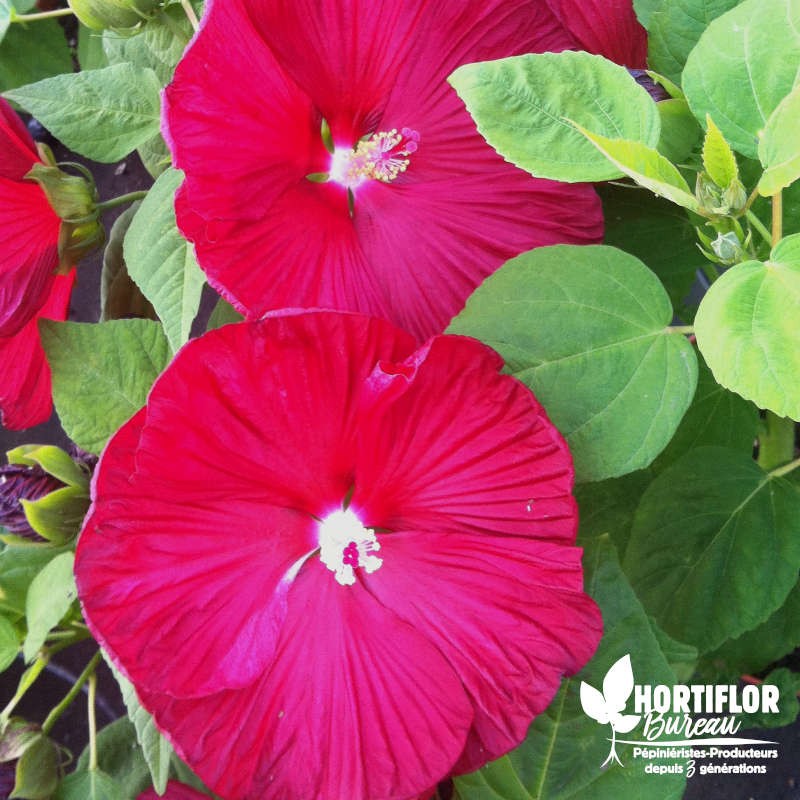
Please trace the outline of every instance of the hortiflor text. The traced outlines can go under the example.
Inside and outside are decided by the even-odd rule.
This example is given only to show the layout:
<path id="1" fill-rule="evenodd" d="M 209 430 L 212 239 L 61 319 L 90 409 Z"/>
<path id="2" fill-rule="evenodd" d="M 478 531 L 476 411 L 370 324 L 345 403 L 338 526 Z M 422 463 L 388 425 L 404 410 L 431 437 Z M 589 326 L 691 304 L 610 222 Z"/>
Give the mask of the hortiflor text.
<path id="1" fill-rule="evenodd" d="M 684 713 L 731 714 L 762 712 L 767 713 L 778 713 L 779 687 L 772 685 L 749 685 L 742 688 L 735 685 L 677 685 L 673 686 L 659 685 L 654 687 L 636 684 L 634 688 L 634 699 L 635 713 L 644 714 L 670 712 L 676 714 Z"/>

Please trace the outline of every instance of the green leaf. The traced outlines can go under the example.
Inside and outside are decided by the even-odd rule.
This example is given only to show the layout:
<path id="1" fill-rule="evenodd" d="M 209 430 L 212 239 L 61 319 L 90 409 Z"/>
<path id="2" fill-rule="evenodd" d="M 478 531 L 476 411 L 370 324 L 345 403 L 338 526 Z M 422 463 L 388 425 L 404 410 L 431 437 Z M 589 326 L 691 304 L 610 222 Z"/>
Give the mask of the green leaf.
<path id="1" fill-rule="evenodd" d="M 688 56 L 711 21 L 737 5 L 742 0 L 662 0 L 659 7 L 650 19 L 648 43 L 648 62 L 652 68 L 678 83 Z"/>
<path id="2" fill-rule="evenodd" d="M 604 480 L 647 466 L 670 440 L 694 394 L 697 371 L 695 354 L 685 337 L 667 331 L 673 314 L 669 299 L 656 277 L 636 258 L 609 246 L 556 246 L 539 248 L 509 261 L 478 288 L 451 324 L 449 332 L 474 336 L 497 350 L 506 361 L 508 370 L 532 389 L 570 445 L 579 481 Z"/>
<path id="3" fill-rule="evenodd" d="M 691 451 L 660 474 L 645 492 L 638 509 L 624 561 L 625 571 L 643 604 L 667 634 L 697 647 L 701 654 L 715 649 L 725 641 L 759 625 L 780 607 L 796 582 L 800 558 L 800 493 L 787 480 L 769 477 L 749 456 L 722 448 L 706 447 Z"/>
<path id="4" fill-rule="evenodd" d="M 694 647 L 675 640 L 666 634 L 651 616 L 649 620 L 660 649 L 677 681 L 683 683 L 689 682 L 695 672 L 698 659 L 698 650 Z"/>
<path id="5" fill-rule="evenodd" d="M 65 544 L 75 538 L 80 531 L 82 523 L 90 504 L 89 496 L 86 490 L 80 487 L 69 486 L 51 492 L 35 501 L 20 500 L 27 520 L 32 529 L 43 538 L 57 545 Z"/>
<path id="6" fill-rule="evenodd" d="M 670 98 L 659 102 L 657 106 L 661 120 L 661 133 L 657 148 L 660 153 L 671 162 L 678 163 L 684 162 L 693 152 L 700 139 L 702 131 L 684 99 Z"/>
<path id="7" fill-rule="evenodd" d="M 31 23 L 16 23 L 11 26 L 0 46 L 0 91 L 4 91 L 52 76 L 71 72 L 73 68 L 72 57 L 63 29 L 56 20 L 44 20 Z"/>
<path id="8" fill-rule="evenodd" d="M 658 196 L 662 196 L 674 203 L 696 213 L 700 210 L 699 204 L 682 175 L 672 163 L 655 149 L 638 142 L 621 139 L 611 139 L 591 132 L 583 127 L 576 125 L 577 129 L 607 158 L 623 173 Z"/>
<path id="9" fill-rule="evenodd" d="M 26 598 L 26 615 L 28 631 L 23 647 L 23 655 L 26 662 L 30 662 L 44 643 L 48 633 L 57 625 L 69 610 L 77 595 L 77 591 L 73 574 L 74 554 L 66 551 L 52 559 L 36 576 L 31 583 Z"/>
<path id="10" fill-rule="evenodd" d="M 0 673 L 6 670 L 14 661 L 20 650 L 20 638 L 16 628 L 6 617 L 0 615 Z"/>
<path id="11" fill-rule="evenodd" d="M 796 583 L 783 605 L 759 626 L 725 643 L 705 657 L 707 668 L 714 674 L 723 674 L 726 678 L 748 673 L 757 673 L 795 650 L 800 644 L 800 583 Z"/>
<path id="12" fill-rule="evenodd" d="M 11 0 L 0 0 L 0 42 L 2 42 L 11 23 L 12 15 L 14 12 L 14 8 L 10 1 Z"/>
<path id="13" fill-rule="evenodd" d="M 160 119 L 160 84 L 154 72 L 148 69 L 139 69 L 127 64 L 117 64 L 106 68 L 52 77 L 5 93 L 6 98 L 14 101 L 35 116 L 55 136 L 71 149 L 91 159 L 109 163 L 122 159 L 137 147 L 159 133 Z"/>
<path id="14" fill-rule="evenodd" d="M 659 10 L 663 5 L 666 0 L 634 0 L 633 5 L 636 15 L 641 24 L 647 29 L 649 28 L 653 14 Z"/>
<path id="15" fill-rule="evenodd" d="M 659 139 L 660 120 L 657 108 L 645 89 L 638 85 L 627 70 L 601 57 L 582 52 L 567 51 L 513 57 L 495 61 L 463 65 L 448 78 L 475 119 L 479 131 L 505 159 L 539 177 L 565 181 L 601 181 L 620 177 L 621 171 L 607 162 L 567 120 L 572 120 L 595 133 L 636 141 L 655 147 Z"/>
<path id="16" fill-rule="evenodd" d="M 93 30 L 80 23 L 78 24 L 77 45 L 77 55 L 80 68 L 85 71 L 90 70 L 101 69 L 109 66 L 109 62 L 105 54 L 103 47 L 103 37 L 102 33 Z"/>
<path id="17" fill-rule="evenodd" d="M 163 137 L 160 133 L 140 146 L 137 150 L 144 166 L 153 178 L 158 178 L 171 164 L 171 154 Z"/>
<path id="18" fill-rule="evenodd" d="M 242 321 L 244 318 L 232 305 L 221 297 L 217 302 L 209 318 L 207 326 L 207 331 L 216 329 L 225 325 Z"/>
<path id="19" fill-rule="evenodd" d="M 6 546 L 0 553 L 0 611 L 15 620 L 25 616 L 26 596 L 30 585 L 34 578 L 45 566 L 50 561 L 64 550 L 45 545 Z"/>
<path id="20" fill-rule="evenodd" d="M 101 312 L 100 321 L 138 317 L 155 319 L 156 315 L 152 306 L 129 276 L 123 254 L 123 241 L 131 222 L 141 203 L 137 201 L 124 210 L 113 224 L 103 256 L 103 267 L 101 275 Z"/>
<path id="21" fill-rule="evenodd" d="M 697 248 L 695 231 L 684 212 L 667 201 L 637 188 L 626 188 L 610 185 L 602 185 L 596 188 L 602 200 L 605 220 L 605 243 L 614 246 L 639 258 L 656 274 L 666 289 L 674 308 L 679 309 L 694 283 L 698 266 L 702 259 Z M 660 246 L 664 242 L 669 242 L 669 247 Z"/>
<path id="22" fill-rule="evenodd" d="M 778 702 L 778 714 L 763 712 L 745 713 L 738 715 L 738 719 L 741 723 L 743 728 L 759 727 L 764 728 L 776 728 L 791 725 L 796 719 L 800 710 L 800 701 L 797 694 L 800 689 L 800 674 L 794 673 L 786 668 L 780 668 L 770 672 L 764 680 L 764 684 L 777 686 L 780 691 Z"/>
<path id="23" fill-rule="evenodd" d="M 174 196 L 183 179 L 183 172 L 169 169 L 159 177 L 143 201 L 125 236 L 123 250 L 128 273 L 151 303 L 163 324 L 165 333 L 174 352 L 188 340 L 192 323 L 197 313 L 205 278 L 196 261 L 192 247 L 178 231 L 175 219 Z"/>
<path id="24" fill-rule="evenodd" d="M 59 773 L 58 752 L 53 742 L 41 733 L 34 742 L 30 744 L 17 762 L 16 771 L 16 781 L 12 792 L 9 796 L 9 800 L 13 800 L 17 798 L 27 800 L 49 800 L 56 789 L 58 783 Z"/>
<path id="25" fill-rule="evenodd" d="M 154 381 L 171 359 L 169 346 L 160 324 L 147 320 L 130 319 L 91 324 L 40 320 L 40 332 L 53 376 L 53 397 L 62 425 L 72 440 L 88 452 L 99 453 L 111 435 L 145 404 L 147 394 Z"/>
<path id="26" fill-rule="evenodd" d="M 800 311 L 800 233 L 784 238 L 774 249 L 768 262 L 749 261 L 733 267 L 714 283 L 702 301 L 695 322 L 698 346 L 719 383 L 780 416 L 800 420 L 800 327 L 796 324 Z"/>
<path id="27" fill-rule="evenodd" d="M 523 744 L 512 752 L 472 774 L 455 778 L 459 799 L 466 800 L 577 800 L 584 797 L 593 800 L 668 800 L 678 800 L 683 794 L 686 777 L 679 775 L 654 776 L 644 773 L 645 762 L 633 759 L 631 745 L 616 745 L 624 768 L 614 765 L 603 771 L 601 765 L 609 750 L 609 728 L 600 725 L 582 711 L 579 694 L 582 679 L 595 687 L 601 686 L 610 667 L 626 654 L 630 654 L 634 675 L 640 682 L 673 685 L 674 677 L 660 649 L 649 620 L 621 571 L 614 549 L 606 538 L 589 546 L 584 556 L 587 590 L 600 606 L 604 623 L 604 635 L 595 656 L 576 677 L 563 680 L 561 689 L 547 710 L 535 719 Z"/>
<path id="28" fill-rule="evenodd" d="M 29 466 L 39 466 L 46 472 L 68 486 L 79 487 L 89 492 L 89 475 L 81 469 L 75 461 L 61 448 L 51 445 L 22 445 L 7 452 L 8 463 Z"/>
<path id="29" fill-rule="evenodd" d="M 796 86 L 781 102 L 768 119 L 758 146 L 758 156 L 766 171 L 758 183 L 759 194 L 770 197 L 788 186 L 800 177 L 800 144 L 797 137 L 797 132 L 800 127 L 800 86 Z"/>
<path id="30" fill-rule="evenodd" d="M 151 786 L 151 777 L 136 738 L 136 733 L 133 725 L 127 717 L 122 717 L 98 731 L 97 742 L 98 764 L 100 770 L 112 777 L 121 790 L 124 800 L 136 800 L 138 796 Z M 88 745 L 78 760 L 75 773 L 87 773 L 90 761 L 90 751 Z"/>
<path id="31" fill-rule="evenodd" d="M 161 85 L 164 86 L 171 81 L 174 70 L 192 36 L 193 31 L 184 11 L 178 4 L 163 8 L 164 15 L 150 19 L 139 34 L 132 36 L 120 36 L 116 31 L 108 30 L 103 33 L 103 45 L 106 56 L 110 64 L 128 64 L 138 69 L 150 69 L 155 72 Z"/>
<path id="32" fill-rule="evenodd" d="M 731 183 L 739 178 L 738 168 L 735 156 L 718 127 L 714 123 L 711 117 L 707 114 L 706 121 L 706 135 L 704 141 L 702 154 L 704 168 L 712 180 L 720 187 L 724 189 L 729 187 Z"/>
<path id="33" fill-rule="evenodd" d="M 734 149 L 751 158 L 757 157 L 758 135 L 777 106 L 796 84 L 798 75 L 797 65 L 800 61 L 800 0 L 747 0 L 710 23 L 689 56 L 683 74 L 683 88 L 690 106 L 699 121 L 710 115 Z"/>
<path id="34" fill-rule="evenodd" d="M 98 769 L 89 771 L 75 772 L 67 776 L 60 784 L 55 800 L 125 800 L 125 795 L 122 789 L 113 778 Z"/>
<path id="35" fill-rule="evenodd" d="M 106 661 L 119 685 L 128 715 L 136 730 L 136 737 L 140 746 L 152 778 L 153 784 L 159 794 L 164 793 L 169 775 L 171 759 L 173 750 L 171 746 L 158 730 L 152 717 L 141 705 L 133 685 L 112 663 L 106 656 Z"/>

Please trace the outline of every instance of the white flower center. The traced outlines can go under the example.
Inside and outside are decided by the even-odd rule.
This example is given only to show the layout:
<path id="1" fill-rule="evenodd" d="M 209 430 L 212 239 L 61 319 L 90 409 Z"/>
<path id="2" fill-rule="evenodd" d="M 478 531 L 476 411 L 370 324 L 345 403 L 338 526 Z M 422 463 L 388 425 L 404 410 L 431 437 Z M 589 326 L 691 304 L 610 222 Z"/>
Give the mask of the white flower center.
<path id="1" fill-rule="evenodd" d="M 410 162 L 410 156 L 418 149 L 420 137 L 417 132 L 409 128 L 403 128 L 399 134 L 396 129 L 386 132 L 378 132 L 360 141 L 354 149 L 337 147 L 332 155 L 329 174 L 331 180 L 350 189 L 354 189 L 366 180 L 372 179 L 387 183 L 393 181 L 398 175 L 406 170 Z"/>
<path id="2" fill-rule="evenodd" d="M 336 580 L 342 585 L 353 585 L 355 581 L 355 568 L 362 568 L 368 573 L 372 573 L 382 565 L 382 559 L 374 554 L 381 548 L 373 530 L 365 527 L 352 510 L 344 509 L 333 512 L 319 523 L 319 533 L 320 559 L 335 575 Z"/>

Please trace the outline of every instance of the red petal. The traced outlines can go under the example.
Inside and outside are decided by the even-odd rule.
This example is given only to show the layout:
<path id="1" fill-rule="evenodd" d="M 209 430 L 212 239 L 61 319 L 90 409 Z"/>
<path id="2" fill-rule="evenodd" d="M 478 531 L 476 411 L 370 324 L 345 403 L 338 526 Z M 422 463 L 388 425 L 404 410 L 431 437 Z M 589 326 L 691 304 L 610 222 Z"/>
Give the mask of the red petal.
<path id="1" fill-rule="evenodd" d="M 417 796 L 445 776 L 460 753 L 473 715 L 463 689 L 449 664 L 423 633 L 397 618 L 359 587 L 340 587 L 316 558 L 306 564 L 290 592 L 289 611 L 271 670 L 253 687 L 196 700 L 183 700 L 145 693 L 142 700 L 186 760 L 209 787 L 222 796 L 248 800 L 299 798 L 306 800 L 405 798 Z"/>
<path id="2" fill-rule="evenodd" d="M 14 181 L 20 181 L 30 170 L 33 164 L 40 161 L 35 144 L 22 121 L 5 99 L 0 98 L 0 176 Z"/>
<path id="3" fill-rule="evenodd" d="M 17 332 L 39 311 L 50 293 L 59 259 L 58 252 L 58 240 L 60 221 L 50 207 L 39 185 L 0 178 L 0 228 L 3 232 L 3 240 L 0 252 L 0 336 L 10 336 Z"/>
<path id="4" fill-rule="evenodd" d="M 647 56 L 647 33 L 638 21 L 631 0 L 547 0 L 548 4 L 561 21 L 578 40 L 580 49 L 603 56 L 621 65 L 634 69 L 645 69 Z"/>
<path id="5" fill-rule="evenodd" d="M 517 746 L 524 738 L 533 716 L 542 712 L 556 694 L 562 675 L 578 672 L 593 655 L 602 633 L 602 622 L 596 605 L 583 591 L 580 549 L 515 537 L 491 537 L 462 533 L 397 532 L 380 536 L 382 566 L 365 580 L 368 589 L 385 605 L 426 636 L 455 668 L 475 708 L 476 716 L 468 745 L 455 771 L 471 771 Z"/>
<path id="6" fill-rule="evenodd" d="M 410 339 L 387 324 L 358 317 L 319 313 L 299 316 L 276 316 L 257 324 L 226 327 L 186 346 L 151 391 L 145 416 L 127 424 L 140 430 L 117 435 L 104 453 L 95 487 L 96 504 L 80 541 L 76 565 L 79 589 L 90 624 L 136 684 L 183 696 L 197 696 L 251 683 L 269 664 L 286 610 L 286 593 L 304 557 L 317 548 L 316 517 L 341 504 L 352 484 L 355 395 L 375 362 L 390 353 L 405 354 L 411 349 Z M 143 630 L 158 632 L 143 651 L 137 633 Z M 140 440 L 135 452 L 130 444 L 135 435 Z"/>
<path id="7" fill-rule="evenodd" d="M 502 362 L 497 354 L 476 341 L 463 337 L 434 337 L 428 350 L 419 351 L 403 365 L 382 364 L 371 380 L 359 426 L 361 438 L 353 504 L 368 526 L 396 529 L 487 531 L 572 543 L 577 527 L 577 511 L 571 492 L 574 471 L 566 445 L 530 391 L 513 377 L 497 374 Z"/>
<path id="8" fill-rule="evenodd" d="M 199 792 L 192 788 L 179 782 L 170 780 L 168 783 L 164 794 L 160 795 L 152 788 L 143 793 L 138 796 L 137 800 L 209 800 L 208 796 Z"/>
<path id="9" fill-rule="evenodd" d="M 75 269 L 67 275 L 55 277 L 48 299 L 37 315 L 12 337 L 0 337 L 0 410 L 3 426 L 12 430 L 21 430 L 46 421 L 52 413 L 51 375 L 40 340 L 37 324 L 39 318 L 66 320 L 71 292 L 75 279 Z"/>

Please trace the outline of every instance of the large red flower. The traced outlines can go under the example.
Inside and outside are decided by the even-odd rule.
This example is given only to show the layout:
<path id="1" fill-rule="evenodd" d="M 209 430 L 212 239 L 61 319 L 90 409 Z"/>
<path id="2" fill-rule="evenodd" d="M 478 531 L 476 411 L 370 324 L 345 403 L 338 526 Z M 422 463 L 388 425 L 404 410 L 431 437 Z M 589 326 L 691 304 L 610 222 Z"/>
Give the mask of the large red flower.
<path id="1" fill-rule="evenodd" d="M 600 613 L 583 591 L 572 487 L 573 469 L 566 445 L 528 389 L 500 370 L 500 356 L 471 338 L 438 335 L 422 347 L 389 323 L 351 314 L 320 311 L 269 316 L 262 321 L 225 327 L 187 345 L 153 387 L 146 407 L 115 435 L 101 458 L 93 489 L 94 502 L 78 544 L 75 573 L 88 624 L 181 754 L 210 788 L 229 800 L 406 799 L 419 796 L 452 771 L 470 771 L 519 744 L 535 716 L 550 703 L 562 675 L 576 672 L 591 657 L 600 636 Z"/>
<path id="2" fill-rule="evenodd" d="M 165 96 L 165 127 L 176 165 L 187 173 L 176 203 L 179 228 L 195 244 L 198 258 L 211 283 L 241 311 L 257 318 L 270 308 L 305 306 L 359 310 L 392 320 L 422 340 L 442 330 L 476 286 L 506 260 L 536 246 L 561 242 L 592 243 L 602 236 L 601 209 L 592 188 L 537 180 L 507 163 L 485 143 L 446 77 L 466 62 L 580 46 L 542 0 L 209 0 L 199 33 L 180 64 Z M 330 129 L 333 154 L 327 150 L 320 130 L 324 120 Z"/>
<path id="3" fill-rule="evenodd" d="M 25 428 L 47 420 L 52 410 L 50 375 L 40 343 L 37 325 L 38 316 L 63 320 L 66 316 L 74 274 L 56 277 L 59 264 L 58 240 L 61 223 L 40 185 L 23 179 L 34 165 L 43 163 L 27 130 L 9 104 L 0 97 L 0 228 L 2 235 L 0 246 L 0 411 L 4 427 L 15 429 Z"/>
<path id="4" fill-rule="evenodd" d="M 169 781 L 164 794 L 160 795 L 153 788 L 139 795 L 137 800 L 209 800 L 208 796 L 199 792 L 192 788 L 176 781 Z"/>

